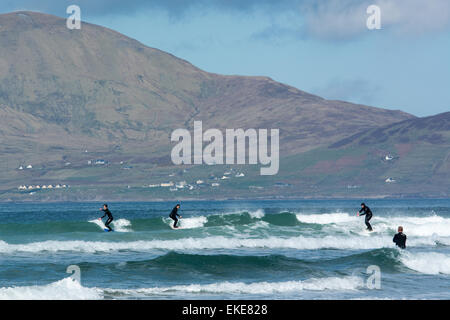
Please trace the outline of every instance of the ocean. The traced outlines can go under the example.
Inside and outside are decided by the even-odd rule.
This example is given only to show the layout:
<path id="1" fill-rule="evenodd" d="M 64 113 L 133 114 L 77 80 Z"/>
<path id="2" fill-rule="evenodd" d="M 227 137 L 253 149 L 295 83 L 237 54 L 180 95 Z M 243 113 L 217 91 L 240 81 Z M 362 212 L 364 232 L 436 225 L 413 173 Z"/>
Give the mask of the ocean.
<path id="1" fill-rule="evenodd" d="M 186 201 L 181 203 L 181 230 L 171 230 L 168 215 L 176 202 L 120 203 L 108 203 L 115 219 L 113 225 L 115 232 L 104 232 L 96 220 L 103 214 L 99 210 L 101 203 L 0 204 L 0 299 L 450 299 L 450 200 L 403 200 L 365 200 L 375 215 L 371 221 L 374 232 L 365 231 L 364 217 L 355 216 L 361 201 L 350 200 L 242 201 Z M 406 250 L 396 249 L 392 239 L 399 225 L 404 226 L 404 232 L 408 237 Z"/>

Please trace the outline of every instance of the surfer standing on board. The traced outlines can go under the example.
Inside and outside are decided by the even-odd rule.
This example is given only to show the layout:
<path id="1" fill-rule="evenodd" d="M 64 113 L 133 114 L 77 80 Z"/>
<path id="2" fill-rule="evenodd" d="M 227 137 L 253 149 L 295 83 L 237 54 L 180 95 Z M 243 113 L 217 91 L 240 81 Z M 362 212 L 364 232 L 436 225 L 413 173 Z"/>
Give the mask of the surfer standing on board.
<path id="1" fill-rule="evenodd" d="M 108 231 L 113 231 L 111 227 L 108 225 L 113 221 L 113 217 L 111 213 L 108 208 L 108 206 L 109 205 L 105 204 L 102 206 L 104 207 L 99 209 L 104 212 L 104 215 L 98 220 L 102 220 L 105 216 L 108 216 L 108 218 L 105 224 L 105 226 L 110 230 Z"/>
<path id="2" fill-rule="evenodd" d="M 178 217 L 181 218 L 183 217 L 178 214 L 178 210 L 180 209 L 180 204 L 177 204 L 172 210 L 169 216 L 172 220 L 174 220 L 173 228 L 178 228 L 177 224 L 178 222 Z"/>
<path id="3" fill-rule="evenodd" d="M 357 216 L 361 216 L 365 215 L 365 222 L 368 231 L 373 231 L 371 224 L 369 222 L 372 217 L 372 212 L 369 207 L 364 204 L 366 203 L 361 203 L 361 209 L 357 214 Z"/>

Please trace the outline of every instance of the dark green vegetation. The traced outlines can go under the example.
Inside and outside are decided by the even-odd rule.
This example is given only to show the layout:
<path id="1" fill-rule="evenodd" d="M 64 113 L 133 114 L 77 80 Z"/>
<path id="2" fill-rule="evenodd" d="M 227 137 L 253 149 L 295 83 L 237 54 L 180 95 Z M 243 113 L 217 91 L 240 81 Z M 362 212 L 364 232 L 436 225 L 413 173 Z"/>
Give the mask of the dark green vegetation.
<path id="1" fill-rule="evenodd" d="M 421 120 L 405 113 L 343 102 L 326 100 L 264 77 L 224 76 L 205 72 L 185 61 L 136 41 L 106 28 L 84 23 L 81 30 L 68 30 L 64 19 L 40 13 L 20 12 L 0 16 L 0 200 L 89 200 L 112 199 L 122 200 L 187 198 L 286 197 L 447 196 L 450 184 L 449 113 Z M 170 159 L 170 133 L 177 128 L 192 128 L 194 120 L 203 120 L 203 128 L 280 128 L 280 175 L 268 177 L 259 177 L 259 166 L 235 167 L 230 179 L 217 181 L 208 178 L 212 175 L 220 179 L 232 167 L 172 167 Z M 206 182 L 190 191 L 186 188 L 170 192 L 169 188 L 142 188 L 150 184 L 185 181 L 193 185 L 200 179 Z M 21 185 L 44 185 L 67 184 L 70 188 L 58 190 L 38 190 L 33 195 L 16 189 Z M 98 159 L 106 160 L 106 165 L 87 164 Z M 234 178 L 236 172 L 244 172 L 246 177 Z M 391 161 L 383 160 L 388 153 L 395 157 Z M 397 182 L 385 183 L 387 177 L 393 178 Z M 19 169 L 31 164 L 33 169 Z M 219 187 L 211 187 L 211 183 L 220 183 Z"/>

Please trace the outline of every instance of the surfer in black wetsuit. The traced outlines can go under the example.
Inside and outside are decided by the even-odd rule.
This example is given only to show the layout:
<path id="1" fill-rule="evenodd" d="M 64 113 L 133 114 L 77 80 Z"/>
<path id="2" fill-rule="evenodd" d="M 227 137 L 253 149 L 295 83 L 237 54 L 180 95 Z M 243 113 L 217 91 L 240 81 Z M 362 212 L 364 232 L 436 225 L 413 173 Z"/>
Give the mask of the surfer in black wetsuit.
<path id="1" fill-rule="evenodd" d="M 170 214 L 169 217 L 174 220 L 174 224 L 173 226 L 174 228 L 178 228 L 177 224 L 178 222 L 178 217 L 181 218 L 183 217 L 178 214 L 178 210 L 180 209 L 180 204 L 177 204 L 173 209 Z"/>
<path id="2" fill-rule="evenodd" d="M 366 203 L 361 203 L 361 209 L 358 213 L 358 214 L 356 215 L 361 216 L 365 215 L 365 223 L 367 227 L 367 230 L 372 231 L 373 231 L 371 224 L 369 222 L 372 217 L 372 212 L 369 207 L 364 204 Z"/>
<path id="3" fill-rule="evenodd" d="M 102 220 L 105 216 L 108 216 L 108 218 L 105 224 L 105 226 L 110 230 L 108 231 L 113 231 L 111 227 L 108 225 L 113 221 L 113 217 L 109 209 L 107 204 L 104 204 L 102 209 L 101 207 L 100 210 L 104 212 L 104 215 L 98 220 Z"/>
<path id="4" fill-rule="evenodd" d="M 400 226 L 398 228 L 398 233 L 394 236 L 393 241 L 399 248 L 404 249 L 406 248 L 406 243 L 407 237 L 403 232 L 403 228 L 404 227 Z"/>

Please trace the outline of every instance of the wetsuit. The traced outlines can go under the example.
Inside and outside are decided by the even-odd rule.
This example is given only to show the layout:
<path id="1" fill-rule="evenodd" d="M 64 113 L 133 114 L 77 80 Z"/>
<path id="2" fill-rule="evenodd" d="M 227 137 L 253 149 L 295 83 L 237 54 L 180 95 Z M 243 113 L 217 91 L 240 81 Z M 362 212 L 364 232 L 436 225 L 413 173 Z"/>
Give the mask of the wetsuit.
<path id="1" fill-rule="evenodd" d="M 102 219 L 106 216 L 108 216 L 108 218 L 105 224 L 105 226 L 110 230 L 108 231 L 112 231 L 112 228 L 108 225 L 113 221 L 113 217 L 110 211 L 108 210 L 110 209 L 103 209 L 101 210 L 105 213 L 104 214 L 101 218 Z"/>
<path id="2" fill-rule="evenodd" d="M 362 216 L 365 215 L 365 223 L 367 227 L 368 230 L 371 231 L 373 230 L 371 224 L 369 222 L 372 217 L 372 213 L 369 207 L 365 206 L 359 211 L 361 217 Z"/>
<path id="3" fill-rule="evenodd" d="M 178 215 L 178 209 L 176 205 L 171 212 L 169 216 L 170 218 L 174 220 L 174 224 L 173 226 L 174 228 L 178 228 L 177 225 L 178 221 L 178 217 L 180 217 L 179 213 Z"/>
<path id="4" fill-rule="evenodd" d="M 404 249 L 406 248 L 406 244 L 407 236 L 401 232 L 399 232 L 394 236 L 393 241 L 399 248 Z"/>

